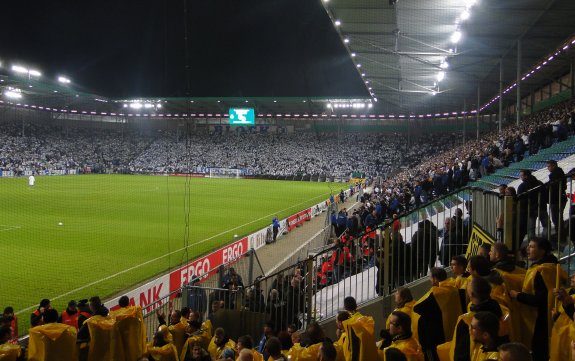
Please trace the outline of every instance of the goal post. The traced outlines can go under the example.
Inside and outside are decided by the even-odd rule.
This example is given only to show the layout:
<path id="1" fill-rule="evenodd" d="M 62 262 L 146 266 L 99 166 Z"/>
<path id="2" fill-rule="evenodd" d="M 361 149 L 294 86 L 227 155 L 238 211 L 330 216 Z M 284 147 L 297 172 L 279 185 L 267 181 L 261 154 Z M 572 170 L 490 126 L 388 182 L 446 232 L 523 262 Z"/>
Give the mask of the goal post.
<path id="1" fill-rule="evenodd" d="M 209 168 L 209 178 L 241 178 L 242 173 L 242 169 L 226 168 L 219 168 L 211 167 L 213 168 Z"/>

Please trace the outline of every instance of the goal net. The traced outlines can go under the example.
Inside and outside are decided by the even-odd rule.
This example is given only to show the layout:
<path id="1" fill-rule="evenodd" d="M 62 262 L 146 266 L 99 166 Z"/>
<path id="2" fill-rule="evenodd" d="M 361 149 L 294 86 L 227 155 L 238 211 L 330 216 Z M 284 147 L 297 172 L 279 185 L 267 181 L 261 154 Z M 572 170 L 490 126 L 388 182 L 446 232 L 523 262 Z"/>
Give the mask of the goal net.
<path id="1" fill-rule="evenodd" d="M 209 177 L 212 178 L 240 178 L 241 174 L 241 169 L 223 168 L 210 168 L 209 171 Z"/>

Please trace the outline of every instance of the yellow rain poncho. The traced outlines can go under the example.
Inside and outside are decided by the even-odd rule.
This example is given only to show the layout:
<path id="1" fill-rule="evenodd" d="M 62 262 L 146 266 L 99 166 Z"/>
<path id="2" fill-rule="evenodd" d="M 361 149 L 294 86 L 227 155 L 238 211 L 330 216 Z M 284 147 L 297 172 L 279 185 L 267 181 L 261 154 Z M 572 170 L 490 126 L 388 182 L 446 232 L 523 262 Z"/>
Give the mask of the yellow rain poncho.
<path id="1" fill-rule="evenodd" d="M 52 323 L 34 327 L 29 330 L 29 340 L 28 361 L 76 361 L 78 357 L 76 342 L 77 333 L 75 328 L 71 326 L 59 323 Z"/>

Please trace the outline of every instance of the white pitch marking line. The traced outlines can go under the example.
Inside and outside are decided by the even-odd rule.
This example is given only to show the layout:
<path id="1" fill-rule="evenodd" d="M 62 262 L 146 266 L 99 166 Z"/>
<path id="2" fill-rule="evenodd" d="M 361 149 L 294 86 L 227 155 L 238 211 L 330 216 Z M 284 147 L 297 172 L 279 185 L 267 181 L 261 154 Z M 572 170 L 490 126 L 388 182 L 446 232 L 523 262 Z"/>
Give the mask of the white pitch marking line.
<path id="1" fill-rule="evenodd" d="M 291 209 L 309 201 L 305 201 L 297 204 L 261 217 L 255 220 L 225 231 L 205 239 L 189 245 L 150 260 L 103 278 L 57 296 L 49 298 L 51 301 L 59 299 L 80 291 L 100 283 L 114 278 L 125 273 L 132 271 L 141 267 L 169 256 L 175 253 L 181 252 L 187 248 L 206 242 L 221 235 L 240 228 L 265 218 L 268 218 L 280 212 Z M 37 308 L 37 305 L 34 305 L 15 312 L 18 314 Z M 310 199 L 313 200 L 325 196 L 324 194 Z"/>
<path id="2" fill-rule="evenodd" d="M 4 231 L 8 231 L 17 229 L 21 229 L 21 226 L 17 225 L 16 226 L 8 225 L 0 225 L 0 232 Z"/>

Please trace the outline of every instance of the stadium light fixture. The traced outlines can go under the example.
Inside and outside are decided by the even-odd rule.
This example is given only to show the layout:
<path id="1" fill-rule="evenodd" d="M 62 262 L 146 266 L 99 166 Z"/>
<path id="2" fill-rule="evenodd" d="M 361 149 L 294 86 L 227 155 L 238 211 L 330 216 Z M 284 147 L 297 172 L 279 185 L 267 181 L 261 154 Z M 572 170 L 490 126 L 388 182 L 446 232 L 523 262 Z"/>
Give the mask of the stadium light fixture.
<path id="1" fill-rule="evenodd" d="M 355 57 L 356 55 L 356 53 L 352 52 L 351 55 L 351 57 Z"/>
<path id="2" fill-rule="evenodd" d="M 451 35 L 450 40 L 453 43 L 457 43 L 461 40 L 462 36 L 462 35 L 461 31 L 457 30 Z"/>
<path id="3" fill-rule="evenodd" d="M 468 8 L 470 8 L 476 4 L 477 2 L 477 0 L 466 0 L 465 2 L 465 6 Z"/>
<path id="4" fill-rule="evenodd" d="M 15 72 L 18 73 L 24 74 L 28 73 L 29 70 L 26 68 L 21 66 L 15 65 L 13 65 L 11 69 Z"/>
<path id="5" fill-rule="evenodd" d="M 40 71 L 36 70 L 29 70 L 28 74 L 31 76 L 40 77 L 42 75 Z"/>
<path id="6" fill-rule="evenodd" d="M 344 41 L 345 44 L 348 44 L 350 42 L 349 38 L 345 38 Z"/>
<path id="7" fill-rule="evenodd" d="M 440 64 L 440 68 L 443 69 L 447 69 L 449 67 L 449 63 L 445 61 L 442 61 Z"/>
<path id="8" fill-rule="evenodd" d="M 335 20 L 334 25 L 338 27 L 341 26 L 341 21 L 339 20 Z"/>
<path id="9" fill-rule="evenodd" d="M 4 91 L 4 96 L 5 94 L 6 98 L 13 99 L 21 99 L 22 97 L 22 93 L 20 89 L 11 87 L 8 87 L 6 91 Z"/>
<path id="10" fill-rule="evenodd" d="M 367 75 L 365 73 L 361 73 L 361 76 L 364 77 Z"/>
<path id="11" fill-rule="evenodd" d="M 356 66 L 357 68 L 361 68 L 362 65 L 361 64 L 357 64 Z"/>
<path id="12" fill-rule="evenodd" d="M 68 78 L 64 76 L 58 76 L 58 82 L 65 84 L 70 84 L 71 82 L 72 81 Z"/>
<path id="13" fill-rule="evenodd" d="M 443 71 L 441 71 L 437 73 L 437 81 L 439 82 L 443 81 L 445 77 L 445 72 Z"/>
<path id="14" fill-rule="evenodd" d="M 464 10 L 460 16 L 460 20 L 464 21 L 469 19 L 471 15 L 468 9 Z"/>

